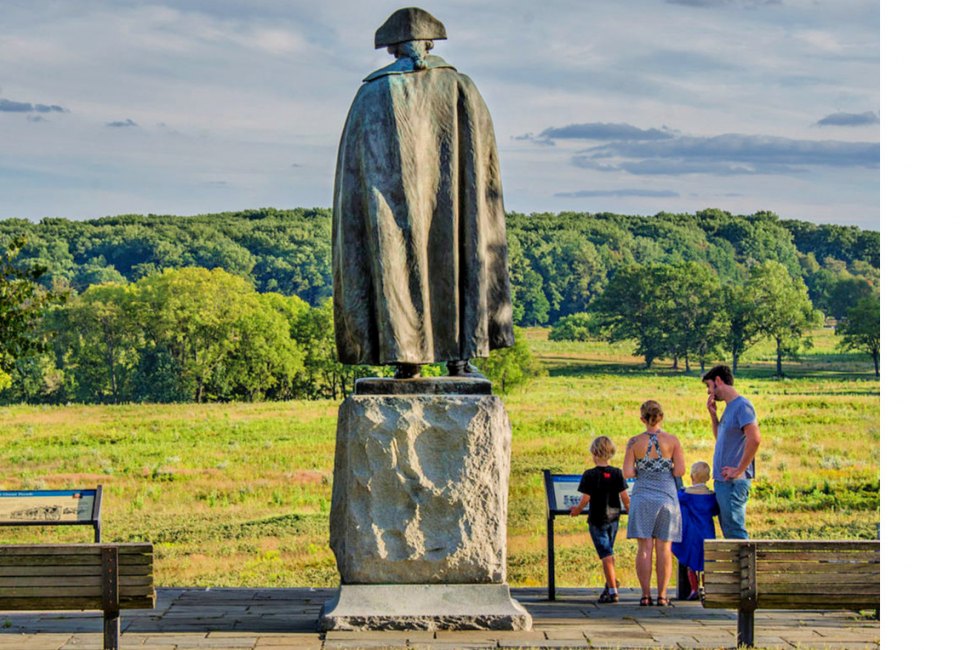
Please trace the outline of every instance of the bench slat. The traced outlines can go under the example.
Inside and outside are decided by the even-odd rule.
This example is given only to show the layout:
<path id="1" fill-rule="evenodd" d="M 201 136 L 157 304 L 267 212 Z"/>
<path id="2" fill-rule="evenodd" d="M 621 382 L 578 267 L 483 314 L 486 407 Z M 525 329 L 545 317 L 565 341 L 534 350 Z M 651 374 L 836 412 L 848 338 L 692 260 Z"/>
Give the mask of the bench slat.
<path id="1" fill-rule="evenodd" d="M 808 551 L 785 551 L 757 550 L 758 561 L 811 561 L 834 562 L 856 562 L 861 563 L 872 562 L 879 563 L 881 554 L 877 551 L 864 550 L 860 551 L 840 551 L 826 550 L 818 552 Z"/>
<path id="2" fill-rule="evenodd" d="M 28 566 L 33 565 L 37 566 L 52 565 L 101 565 L 100 555 L 89 554 L 83 555 L 34 555 L 30 554 L 18 555 L 0 555 L 0 566 Z M 152 555 L 142 554 L 119 554 L 119 562 L 121 567 L 129 565 L 150 565 L 153 561 Z"/>
<path id="3" fill-rule="evenodd" d="M 704 554 L 706 560 L 732 561 L 738 557 L 738 550 L 736 547 L 726 548 L 720 548 L 712 544 L 708 545 L 705 541 Z"/>
<path id="4" fill-rule="evenodd" d="M 849 610 L 872 609 L 879 607 L 880 603 L 879 595 L 874 596 L 864 595 L 837 595 L 833 594 L 823 595 L 762 595 L 758 596 L 758 606 L 767 609 L 845 609 Z"/>
<path id="5" fill-rule="evenodd" d="M 778 550 L 792 550 L 796 551 L 830 549 L 834 550 L 845 549 L 858 551 L 863 550 L 879 550 L 881 543 L 877 540 L 751 540 L 705 540 L 705 548 L 709 549 L 728 550 L 736 549 L 745 542 L 756 546 L 759 551 L 771 548 Z"/>
<path id="6" fill-rule="evenodd" d="M 803 599 L 795 598 L 786 599 L 782 597 L 765 597 L 761 594 L 758 598 L 758 607 L 762 609 L 778 609 L 789 610 L 793 609 L 822 610 L 845 610 L 854 611 L 875 609 L 880 606 L 880 598 L 872 599 L 854 600 L 850 598 L 842 598 L 838 600 L 833 600 L 829 597 L 807 598 Z M 727 596 L 706 599 L 703 603 L 703 608 L 714 609 L 737 609 L 739 605 L 738 599 Z"/>
<path id="7" fill-rule="evenodd" d="M 810 589 L 821 588 L 825 590 L 833 587 L 850 590 L 862 585 L 879 585 L 879 575 L 867 575 L 835 576 L 830 579 L 824 575 L 814 575 L 810 576 L 798 575 L 768 574 L 759 573 L 757 579 L 758 589 L 764 590 L 777 589 L 784 589 L 792 586 L 798 589 Z M 711 588 L 728 585 L 740 587 L 741 579 L 737 574 L 708 574 L 704 579 L 704 584 Z"/>
<path id="8" fill-rule="evenodd" d="M 739 600 L 734 598 L 722 598 L 718 597 L 716 598 L 710 597 L 702 602 L 703 608 L 714 609 L 738 609 Z"/>
<path id="9" fill-rule="evenodd" d="M 52 598 L 60 596 L 86 596 L 100 598 L 102 593 L 101 586 L 95 586 L 12 586 L 3 588 L 3 597 L 27 597 Z M 120 587 L 121 596 L 133 597 L 138 596 L 147 596 L 155 591 L 152 585 Z"/>
<path id="10" fill-rule="evenodd" d="M 705 555 L 705 562 L 715 565 L 716 568 L 722 568 L 725 566 L 735 566 L 739 567 L 739 559 L 728 554 L 724 554 L 720 557 L 717 557 L 715 553 L 711 552 L 707 552 Z"/>
<path id="11" fill-rule="evenodd" d="M 783 585 L 787 584 L 802 585 L 845 585 L 868 584 L 879 584 L 879 574 L 802 574 L 762 573 L 758 575 L 759 585 Z"/>
<path id="12" fill-rule="evenodd" d="M 40 611 L 63 610 L 101 610 L 102 602 L 99 597 L 29 597 L 14 597 L 0 596 L 0 611 Z M 125 598 L 121 594 L 120 603 L 120 609 L 155 609 L 155 593 L 144 596 L 130 597 Z"/>
<path id="13" fill-rule="evenodd" d="M 828 594 L 839 595 L 848 594 L 852 595 L 873 594 L 879 595 L 880 587 L 878 583 L 868 584 L 793 584 L 766 584 L 763 593 L 768 594 Z"/>
<path id="14" fill-rule="evenodd" d="M 843 551 L 828 549 L 816 552 L 812 551 L 791 551 L 765 550 L 757 549 L 757 556 L 758 562 L 771 561 L 781 562 L 812 561 L 841 563 L 845 562 L 864 563 L 880 563 L 880 552 L 872 550 L 854 551 L 847 550 Z M 733 562 L 738 559 L 737 553 L 724 550 L 719 550 L 707 548 L 704 555 L 706 561 Z"/>
<path id="15" fill-rule="evenodd" d="M 103 583 L 103 578 L 98 576 L 17 576 L 15 577 L 0 577 L 0 589 L 5 592 L 7 588 L 48 587 L 94 586 L 99 588 Z M 153 585 L 153 579 L 152 575 L 140 576 L 128 576 L 121 574 L 118 579 L 121 593 L 126 586 L 132 586 Z"/>
<path id="16" fill-rule="evenodd" d="M 7 556 L 40 555 L 94 555 L 99 556 L 102 547 L 108 544 L 58 544 L 54 545 L 42 544 L 38 545 L 6 545 L 0 546 L 0 557 Z M 152 544 L 134 543 L 109 544 L 110 546 L 118 546 L 118 551 L 121 556 L 132 554 L 152 554 L 153 550 Z"/>
<path id="17" fill-rule="evenodd" d="M 705 579 L 704 584 L 704 590 L 709 599 L 713 594 L 734 594 L 739 597 L 741 590 L 739 581 L 736 583 L 727 583 L 707 582 Z"/>
<path id="18" fill-rule="evenodd" d="M 739 586 L 741 582 L 741 578 L 739 572 L 737 573 L 707 573 L 704 577 L 704 583 L 708 585 L 721 584 L 734 584 Z"/>
<path id="19" fill-rule="evenodd" d="M 860 577 L 866 579 L 875 578 L 880 575 L 880 569 L 878 564 L 854 565 L 837 565 L 819 564 L 798 566 L 792 563 L 784 564 L 762 565 L 758 569 L 758 575 L 807 576 L 812 581 L 824 581 L 849 578 L 854 581 Z M 709 576 L 740 575 L 739 567 L 716 570 L 709 564 L 705 564 L 705 571 Z"/>
<path id="20" fill-rule="evenodd" d="M 758 570 L 775 573 L 812 574 L 844 575 L 863 574 L 880 574 L 880 563 L 816 563 L 808 562 L 804 563 L 790 562 L 765 562 L 758 565 Z"/>
<path id="21" fill-rule="evenodd" d="M 90 564 L 88 565 L 65 566 L 57 565 L 44 565 L 12 566 L 0 565 L 0 578 L 19 576 L 101 576 L 102 572 L 100 564 Z M 152 571 L 152 564 L 136 564 L 132 565 L 121 565 L 121 572 L 122 576 L 141 575 L 150 575 Z"/>

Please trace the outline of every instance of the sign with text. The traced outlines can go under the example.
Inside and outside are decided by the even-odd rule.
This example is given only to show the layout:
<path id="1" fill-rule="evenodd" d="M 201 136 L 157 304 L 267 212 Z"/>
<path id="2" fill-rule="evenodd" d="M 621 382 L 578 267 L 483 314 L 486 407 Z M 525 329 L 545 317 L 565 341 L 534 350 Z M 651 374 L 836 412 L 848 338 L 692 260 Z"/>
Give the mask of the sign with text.
<path id="1" fill-rule="evenodd" d="M 90 523 L 94 520 L 95 505 L 97 490 L 93 489 L 78 490 L 0 491 L 0 520 L 14 523 L 41 522 L 50 523 L 61 522 Z"/>

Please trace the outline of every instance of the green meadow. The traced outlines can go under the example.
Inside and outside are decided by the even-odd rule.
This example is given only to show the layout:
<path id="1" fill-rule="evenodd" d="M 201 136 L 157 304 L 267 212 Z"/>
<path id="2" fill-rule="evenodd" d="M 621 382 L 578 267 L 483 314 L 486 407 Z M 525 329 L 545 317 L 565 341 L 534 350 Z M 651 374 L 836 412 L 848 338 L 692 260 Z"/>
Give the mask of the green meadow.
<path id="1" fill-rule="evenodd" d="M 93 406 L 0 406 L 0 489 L 80 488 L 104 484 L 103 541 L 153 541 L 157 554 L 157 583 L 166 586 L 332 586 L 339 582 L 328 534 L 337 402 L 299 402 Z M 812 332 L 813 347 L 784 367 L 787 379 L 774 378 L 775 348 L 767 342 L 746 353 L 736 387 L 755 403 L 764 439 L 757 460 L 758 475 L 748 509 L 748 527 L 755 538 L 876 538 L 879 519 L 880 387 L 867 356 L 839 352 L 832 328 Z M 647 399 L 659 399 L 666 413 L 664 428 L 680 437 L 688 462 L 712 459 L 713 442 L 697 365 L 688 373 L 661 363 L 646 371 L 627 344 L 550 342 L 545 329 L 528 329 L 529 344 L 549 373 L 504 397 L 514 430 L 508 530 L 509 580 L 512 585 L 534 586 L 546 584 L 546 519 L 542 469 L 573 473 L 591 466 L 588 446 L 594 435 L 610 435 L 621 452 L 626 440 L 640 429 L 638 406 Z M 602 584 L 584 518 L 557 521 L 557 575 L 560 586 Z M 0 543 L 52 541 L 93 541 L 90 527 L 0 528 Z M 621 557 L 620 580 L 627 586 L 638 585 L 631 566 L 635 545 L 621 534 L 617 549 Z"/>

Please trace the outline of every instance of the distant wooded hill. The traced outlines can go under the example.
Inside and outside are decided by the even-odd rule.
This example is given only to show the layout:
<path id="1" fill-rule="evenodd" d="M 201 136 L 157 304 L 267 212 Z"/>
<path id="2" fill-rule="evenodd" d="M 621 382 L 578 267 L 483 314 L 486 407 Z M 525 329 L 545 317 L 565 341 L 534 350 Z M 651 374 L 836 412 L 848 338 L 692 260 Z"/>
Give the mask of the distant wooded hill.
<path id="1" fill-rule="evenodd" d="M 711 209 L 692 214 L 661 213 L 651 216 L 574 213 L 509 214 L 507 221 L 516 321 L 523 325 L 551 324 L 564 315 L 587 311 L 590 301 L 602 294 L 617 268 L 628 263 L 675 263 L 691 261 L 706 264 L 725 282 L 743 282 L 751 265 L 771 259 L 780 262 L 795 276 L 803 278 L 815 306 L 832 316 L 842 317 L 851 297 L 879 286 L 879 233 L 852 227 L 783 220 L 768 211 L 744 216 Z M 111 281 L 134 281 L 159 269 L 195 266 L 221 269 L 249 279 L 259 291 L 297 295 L 315 307 L 331 294 L 331 210 L 323 209 L 278 210 L 270 208 L 190 217 L 126 215 L 83 221 L 44 219 L 37 223 L 19 219 L 0 220 L 0 242 L 21 234 L 29 241 L 17 260 L 19 265 L 41 264 L 49 270 L 42 280 L 48 286 L 67 284 L 80 293 L 91 285 Z"/>

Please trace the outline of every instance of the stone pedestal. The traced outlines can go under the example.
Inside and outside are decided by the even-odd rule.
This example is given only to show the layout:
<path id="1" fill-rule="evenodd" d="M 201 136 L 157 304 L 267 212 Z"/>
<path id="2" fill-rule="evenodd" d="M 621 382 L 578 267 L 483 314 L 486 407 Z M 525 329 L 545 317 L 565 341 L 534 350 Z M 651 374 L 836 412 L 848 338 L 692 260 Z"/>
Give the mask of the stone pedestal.
<path id="1" fill-rule="evenodd" d="M 400 394 L 356 394 L 343 402 L 339 413 L 329 540 L 336 558 L 342 584 L 339 596 L 325 605 L 320 627 L 330 629 L 530 629 L 532 621 L 528 613 L 510 597 L 506 581 L 506 538 L 511 426 L 499 397 L 480 394 L 442 394 L 453 384 L 412 395 L 406 382 Z M 377 388 L 390 390 L 389 381 Z"/>

